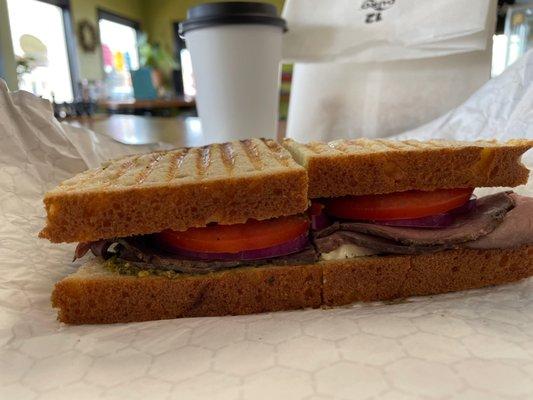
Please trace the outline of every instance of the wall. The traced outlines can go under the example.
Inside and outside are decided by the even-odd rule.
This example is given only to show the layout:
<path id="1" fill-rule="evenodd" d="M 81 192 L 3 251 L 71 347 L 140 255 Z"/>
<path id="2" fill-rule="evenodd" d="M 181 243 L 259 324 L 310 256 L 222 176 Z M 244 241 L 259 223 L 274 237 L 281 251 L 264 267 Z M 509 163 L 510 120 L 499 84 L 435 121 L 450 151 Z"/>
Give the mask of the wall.
<path id="1" fill-rule="evenodd" d="M 82 19 L 88 19 L 97 25 L 97 8 L 101 8 L 106 10 L 137 21 L 141 24 L 141 30 L 147 32 L 151 41 L 158 43 L 172 55 L 174 51 L 174 36 L 173 23 L 185 19 L 188 8 L 207 1 L 218 1 L 216 0 L 71 0 L 71 7 L 75 28 L 78 21 Z M 80 78 L 91 79 L 103 79 L 103 73 L 100 49 L 90 54 L 86 53 L 78 46 L 77 50 L 79 60 Z M 275 5 L 280 13 L 283 6 L 284 0 L 261 0 Z"/>
<path id="2" fill-rule="evenodd" d="M 173 22 L 185 19 L 187 9 L 195 5 L 205 2 L 205 0 L 70 0 L 73 23 L 73 29 L 77 28 L 77 23 L 86 18 L 97 27 L 97 9 L 100 8 L 139 22 L 142 30 L 148 33 L 151 41 L 160 43 L 166 50 L 173 54 L 174 46 L 174 39 Z M 15 63 L 7 21 L 7 9 L 6 0 L 0 0 L 0 74 L 5 79 L 12 90 L 16 89 L 16 77 L 14 69 Z M 85 53 L 77 42 L 77 53 L 80 79 L 103 80 L 103 71 L 100 47 L 92 53 Z M 284 0 L 264 0 L 277 6 L 279 12 L 281 12 Z"/>
<path id="3" fill-rule="evenodd" d="M 188 8 L 207 1 L 218 1 L 216 0 L 71 0 L 71 7 L 75 28 L 78 21 L 88 19 L 97 25 L 97 8 L 101 8 L 106 10 L 137 21 L 141 24 L 141 30 L 147 32 L 151 41 L 157 42 L 172 55 L 174 51 L 174 36 L 173 23 L 185 19 Z M 91 79 L 103 79 L 102 62 L 100 48 L 91 54 L 85 53 L 78 45 L 77 50 L 79 62 L 80 78 Z M 284 0 L 261 0 L 275 5 L 280 13 L 283 6 Z"/>
<path id="4" fill-rule="evenodd" d="M 173 55 L 174 47 L 174 36 L 173 23 L 186 19 L 187 9 L 193 6 L 210 1 L 218 1 L 216 0 L 144 0 L 145 29 L 148 34 L 151 41 L 157 42 Z M 284 0 L 261 0 L 275 5 L 280 13 L 283 6 Z"/>
<path id="5" fill-rule="evenodd" d="M 73 22 L 73 28 L 76 29 L 77 24 L 80 20 L 87 19 L 98 28 L 97 13 L 97 9 L 100 8 L 106 11 L 112 12 L 124 17 L 137 21 L 141 24 L 141 29 L 144 29 L 144 4 L 143 0 L 71 0 L 71 7 Z M 103 79 L 103 73 L 101 53 L 99 46 L 93 53 L 85 53 L 78 44 L 77 47 L 78 60 L 80 79 L 86 79 L 99 80 Z M 145 2 L 150 4 L 150 1 Z"/>

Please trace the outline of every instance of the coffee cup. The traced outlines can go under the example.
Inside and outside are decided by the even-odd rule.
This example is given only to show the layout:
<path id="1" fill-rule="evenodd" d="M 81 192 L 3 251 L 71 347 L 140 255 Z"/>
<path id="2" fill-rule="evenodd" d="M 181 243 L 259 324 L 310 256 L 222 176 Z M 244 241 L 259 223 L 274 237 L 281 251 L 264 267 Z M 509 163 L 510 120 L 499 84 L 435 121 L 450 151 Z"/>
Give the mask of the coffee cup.
<path id="1" fill-rule="evenodd" d="M 263 3 L 248 2 L 203 3 L 188 10 L 187 19 L 180 24 L 180 33 L 185 39 L 187 47 L 190 52 L 197 94 L 196 103 L 204 135 L 225 140 L 234 140 L 252 137 L 276 137 L 278 125 L 280 66 L 282 54 L 282 36 L 286 29 L 285 21 L 277 15 L 275 6 Z"/>

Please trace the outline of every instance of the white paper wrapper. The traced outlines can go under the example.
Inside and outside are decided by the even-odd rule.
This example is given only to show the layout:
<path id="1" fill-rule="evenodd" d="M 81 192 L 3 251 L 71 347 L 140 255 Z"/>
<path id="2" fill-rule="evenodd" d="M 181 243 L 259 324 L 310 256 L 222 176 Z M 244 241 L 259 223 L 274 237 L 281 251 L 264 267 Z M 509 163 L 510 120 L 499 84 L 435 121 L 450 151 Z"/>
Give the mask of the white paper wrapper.
<path id="1" fill-rule="evenodd" d="M 287 136 L 301 139 L 329 141 L 340 136 L 377 138 L 391 136 L 429 122 L 461 104 L 488 81 L 490 74 L 491 51 L 460 54 L 443 57 L 381 63 L 299 63 L 294 65 L 287 122 Z"/>
<path id="2" fill-rule="evenodd" d="M 406 0 L 286 0 L 283 14 L 290 28 L 284 37 L 284 60 L 295 63 L 293 74 L 286 136 L 327 141 L 345 135 L 352 137 L 387 137 L 427 123 L 461 104 L 489 80 L 496 12 L 496 0 L 436 0 L 428 1 Z"/>
<path id="3" fill-rule="evenodd" d="M 487 21 L 492 19 L 490 13 L 492 0 L 434 0 L 430 1 L 408 0 L 328 0 L 287 0 L 283 10 L 283 17 L 288 21 L 289 29 L 284 38 L 283 58 L 291 62 L 334 62 L 338 61 L 369 62 L 377 62 L 426 58 L 481 50 L 485 48 L 488 26 Z"/>
<path id="4" fill-rule="evenodd" d="M 325 310 L 311 310 L 236 317 L 186 319 L 106 326 L 66 326 L 57 322 L 49 300 L 54 283 L 76 268 L 71 263 L 74 245 L 53 245 L 36 237 L 44 222 L 42 194 L 60 181 L 106 158 L 149 149 L 122 145 L 82 129 L 73 129 L 55 122 L 48 103 L 25 93 L 8 94 L 5 84 L 0 83 L 0 399 L 316 399 L 529 399 L 533 393 L 533 280 L 496 288 L 407 300 L 393 304 L 372 304 Z M 409 135 L 469 139 L 480 137 L 532 137 L 532 57 L 530 53 L 508 77 L 493 81 L 461 108 Z M 532 185 L 518 189 L 533 195 Z"/>

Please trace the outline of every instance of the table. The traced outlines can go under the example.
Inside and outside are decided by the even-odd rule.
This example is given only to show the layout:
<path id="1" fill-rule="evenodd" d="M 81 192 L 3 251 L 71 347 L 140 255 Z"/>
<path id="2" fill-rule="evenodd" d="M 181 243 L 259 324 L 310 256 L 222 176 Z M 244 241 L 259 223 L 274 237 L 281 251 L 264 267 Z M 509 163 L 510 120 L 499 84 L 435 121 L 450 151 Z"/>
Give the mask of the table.
<path id="1" fill-rule="evenodd" d="M 167 99 L 158 99 L 136 100 L 137 99 L 115 101 L 117 100 L 107 100 L 99 102 L 98 105 L 110 111 L 119 112 L 124 111 L 147 110 L 175 109 L 186 108 L 195 106 L 195 102 L 194 98 L 183 96 L 184 97 L 179 97 Z"/>
<path id="2" fill-rule="evenodd" d="M 201 130 L 201 123 L 199 117 L 154 117 L 131 115 L 125 115 L 115 114 L 104 118 L 100 118 L 77 120 L 69 123 L 75 126 L 81 126 L 86 127 L 98 133 L 104 134 L 109 136 L 121 143 L 133 145 L 141 145 L 157 143 L 166 143 L 171 144 L 176 147 L 193 146 L 199 146 L 211 143 L 228 141 L 233 138 L 221 136 L 204 135 Z M 285 135 L 286 121 L 280 121 L 277 139 L 282 139 Z"/>

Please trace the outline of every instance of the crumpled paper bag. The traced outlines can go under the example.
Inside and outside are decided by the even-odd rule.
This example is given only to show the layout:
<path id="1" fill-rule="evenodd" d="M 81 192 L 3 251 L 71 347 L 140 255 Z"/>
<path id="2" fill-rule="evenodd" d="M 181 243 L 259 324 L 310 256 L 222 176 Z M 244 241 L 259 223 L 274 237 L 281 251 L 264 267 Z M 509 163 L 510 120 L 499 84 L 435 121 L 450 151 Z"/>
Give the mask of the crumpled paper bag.
<path id="1" fill-rule="evenodd" d="M 490 80 L 461 104 L 444 115 L 405 134 L 427 138 L 432 137 L 467 139 L 476 137 L 501 139 L 507 137 L 533 138 L 533 50 L 530 50 L 500 75 Z M 365 129 L 349 129 L 344 121 L 349 117 L 350 110 L 340 100 L 340 104 L 335 102 L 329 107 L 306 110 L 311 115 L 318 115 L 317 126 L 313 125 L 315 118 L 302 118 L 306 115 L 298 113 L 297 121 L 289 119 L 287 134 L 295 139 L 303 141 L 322 140 L 332 140 L 339 137 L 356 137 L 367 136 Z M 370 105 L 365 103 L 361 109 L 354 109 L 353 113 L 360 116 L 362 121 L 367 120 L 368 129 L 373 129 L 371 121 L 384 120 L 391 117 L 385 113 L 379 113 Z M 410 114 L 419 104 L 414 102 L 411 107 L 402 110 L 406 119 L 411 118 Z M 421 93 L 419 97 L 421 103 L 429 101 L 430 94 Z M 392 99 L 389 104 L 392 109 L 390 113 L 398 112 Z M 348 86 L 343 96 L 350 96 L 350 90 Z M 364 117 L 365 112 L 370 113 L 368 120 Z M 453 84 L 448 90 L 455 90 Z M 387 92 L 383 86 L 383 93 Z M 291 122 L 298 126 L 291 126 Z M 340 117 L 337 113 L 343 113 Z"/>
<path id="2" fill-rule="evenodd" d="M 487 29 L 492 31 L 487 22 L 494 19 L 491 14 L 495 0 L 433 0 L 429 1 L 409 0 L 286 0 L 282 15 L 288 22 L 290 28 L 284 37 L 283 58 L 288 62 L 378 62 L 436 57 L 446 55 L 483 50 L 486 45 Z"/>
<path id="3" fill-rule="evenodd" d="M 473 137 L 484 139 L 493 139 L 504 140 L 508 138 L 526 138 L 533 139 L 533 50 L 530 50 L 501 74 L 489 81 L 461 105 L 443 116 L 429 123 L 399 135 L 398 138 L 416 137 L 421 138 L 455 138 L 459 140 L 468 140 Z"/>
<path id="4" fill-rule="evenodd" d="M 290 29 L 284 37 L 284 61 L 295 63 L 289 105 L 287 135 L 291 137 L 326 140 L 338 136 L 359 137 L 387 137 L 429 122 L 462 103 L 490 78 L 492 38 L 495 26 L 496 0 L 438 0 L 434 1 L 344 0 L 288 0 L 285 5 L 283 14 Z M 367 21 L 368 16 L 381 15 L 379 20 Z"/>
<path id="5" fill-rule="evenodd" d="M 60 181 L 106 158 L 157 147 L 125 146 L 93 132 L 71 128 L 54 120 L 49 104 L 27 93 L 8 93 L 5 84 L 0 82 L 0 399 L 113 399 L 431 399 L 530 399 L 533 391 L 533 279 L 501 287 L 429 297 L 409 299 L 389 304 L 360 304 L 338 309 L 296 311 L 233 317 L 184 319 L 98 326 L 66 326 L 59 323 L 49 301 L 54 282 L 75 270 L 77 264 L 71 264 L 74 244 L 53 245 L 36 237 L 44 222 L 43 193 Z M 502 104 L 495 115 L 481 100 L 467 104 L 467 110 L 442 118 L 431 134 L 452 138 L 463 134 L 484 135 L 484 127 L 507 126 L 505 119 L 518 121 L 500 134 L 502 140 L 521 130 L 518 122 L 530 115 L 531 109 L 510 109 L 524 104 L 513 87 L 500 86 L 497 97 Z M 533 194 L 532 184 L 519 190 Z M 500 120 L 482 122 L 481 117 Z"/>
<path id="6" fill-rule="evenodd" d="M 370 138 L 390 136 L 429 122 L 465 101 L 489 79 L 490 71 L 490 52 L 486 51 L 429 59 L 366 64 L 340 63 L 295 64 L 293 74 L 289 106 L 287 128 L 287 136 L 307 140 L 329 140 L 340 137 L 365 137 Z"/>

